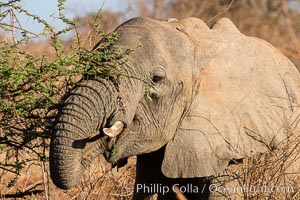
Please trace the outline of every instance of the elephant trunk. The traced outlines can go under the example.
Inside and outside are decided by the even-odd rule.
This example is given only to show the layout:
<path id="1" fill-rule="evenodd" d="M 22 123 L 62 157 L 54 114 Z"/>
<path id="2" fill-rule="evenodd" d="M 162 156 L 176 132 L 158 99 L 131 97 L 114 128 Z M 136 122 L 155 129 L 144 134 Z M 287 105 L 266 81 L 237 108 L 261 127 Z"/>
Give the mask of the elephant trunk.
<path id="1" fill-rule="evenodd" d="M 98 78 L 91 80 L 84 80 L 77 84 L 64 101 L 55 124 L 50 146 L 50 169 L 51 177 L 55 185 L 63 189 L 68 189 L 73 187 L 80 179 L 83 173 L 84 169 L 88 167 L 93 159 L 103 153 L 106 148 L 106 142 L 107 136 L 101 136 L 99 130 L 102 130 L 106 126 L 107 120 L 113 113 L 115 111 L 117 104 L 116 92 L 113 84 L 105 80 Z"/>

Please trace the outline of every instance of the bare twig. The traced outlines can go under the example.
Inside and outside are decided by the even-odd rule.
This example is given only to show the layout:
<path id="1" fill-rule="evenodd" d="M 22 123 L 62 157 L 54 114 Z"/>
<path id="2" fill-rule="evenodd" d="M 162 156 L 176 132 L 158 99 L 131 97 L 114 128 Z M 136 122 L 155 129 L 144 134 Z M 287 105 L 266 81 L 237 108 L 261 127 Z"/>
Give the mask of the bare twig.
<path id="1" fill-rule="evenodd" d="M 1 198 L 8 198 L 6 199 L 13 198 L 23 198 L 27 196 L 31 196 L 36 194 L 40 194 L 44 192 L 44 190 L 36 189 L 37 187 L 42 185 L 44 183 L 42 182 L 38 182 L 36 183 L 35 183 L 26 188 L 24 192 L 17 192 L 14 194 L 1 194 Z"/>
<path id="2" fill-rule="evenodd" d="M 16 35 L 16 31 L 14 23 L 15 25 L 15 18 L 14 9 L 11 5 L 10 12 L 9 11 L 10 15 L 10 23 L 11 29 L 12 39 L 13 43 L 16 43 L 17 40 Z"/>
<path id="3" fill-rule="evenodd" d="M 224 14 L 229 11 L 229 10 L 232 6 L 234 2 L 234 0 L 231 0 L 231 1 L 226 9 L 222 11 L 213 17 L 208 20 L 207 23 L 208 24 L 212 21 Z"/>
<path id="4" fill-rule="evenodd" d="M 93 29 L 91 29 L 91 31 L 90 29 L 86 35 L 87 35 L 84 39 L 83 37 L 83 42 L 84 44 L 87 39 L 89 43 L 89 47 L 92 47 L 92 42 L 93 44 L 92 39 L 93 39 L 92 37 L 92 33 Z M 100 15 L 102 11 L 105 4 L 105 0 L 103 0 L 103 1 L 99 9 L 98 10 L 96 17 L 95 16 L 94 21 L 92 25 L 95 26 L 97 22 L 97 21 L 100 17 Z"/>
<path id="5" fill-rule="evenodd" d="M 1 195 L 1 198 L 11 199 L 12 198 L 16 199 L 17 198 L 23 198 L 27 196 L 30 196 L 43 193 L 43 190 L 32 190 L 34 191 L 19 192 L 15 194 L 5 194 Z"/>
<path id="6" fill-rule="evenodd" d="M 42 161 L 41 162 L 42 173 L 43 183 L 45 194 L 46 200 L 50 200 L 49 199 L 48 188 L 49 190 L 48 185 L 47 176 L 45 170 L 45 163 L 46 162 Z"/>

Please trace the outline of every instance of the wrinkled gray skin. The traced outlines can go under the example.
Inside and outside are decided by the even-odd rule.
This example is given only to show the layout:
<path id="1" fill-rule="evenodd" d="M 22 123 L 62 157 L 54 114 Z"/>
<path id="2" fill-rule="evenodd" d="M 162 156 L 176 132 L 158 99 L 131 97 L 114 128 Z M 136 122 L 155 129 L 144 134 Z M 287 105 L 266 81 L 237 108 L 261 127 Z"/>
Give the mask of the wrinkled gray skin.
<path id="1" fill-rule="evenodd" d="M 92 80 L 83 80 L 78 83 L 66 97 L 59 112 L 51 140 L 50 153 L 50 171 L 53 182 L 59 187 L 63 189 L 68 189 L 74 186 L 80 179 L 84 170 L 89 167 L 90 164 L 93 159 L 101 155 L 107 148 L 107 136 L 103 136 L 99 135 L 99 129 L 104 127 L 108 119 L 111 115 L 116 106 L 115 97 L 116 92 L 114 86 L 109 82 L 102 79 L 96 78 Z"/>
<path id="2" fill-rule="evenodd" d="M 248 37 L 240 33 L 230 20 L 222 18 L 210 29 L 200 19 L 190 18 L 181 21 L 163 22 L 141 17 L 130 20 L 115 30 L 121 34 L 117 44 L 122 49 L 135 49 L 139 44 L 144 46 L 130 55 L 127 64 L 121 67 L 128 76 L 123 76 L 114 84 L 100 77 L 80 81 L 68 96 L 60 112 L 51 142 L 50 165 L 52 179 L 57 186 L 66 189 L 73 187 L 82 175 L 83 170 L 93 158 L 103 153 L 110 163 L 131 156 L 138 155 L 136 184 L 159 184 L 171 186 L 176 183 L 185 184 L 190 183 L 197 185 L 210 183 L 204 177 L 214 176 L 225 170 L 231 160 L 241 159 L 273 148 L 286 138 L 286 131 L 282 130 L 282 124 L 296 120 L 291 117 L 297 111 L 300 93 L 299 74 L 292 63 L 272 46 L 265 42 L 255 38 Z M 103 135 L 102 129 L 113 125 L 117 121 L 124 122 L 125 128 L 120 135 L 113 139 Z M 203 199 L 208 197 L 207 189 L 203 194 L 185 194 L 191 199 Z M 143 80 L 151 85 L 150 91 L 151 99 L 145 97 L 145 84 Z M 134 193 L 134 199 L 142 199 L 149 195 L 140 191 Z M 173 199 L 172 193 L 165 196 L 159 195 L 159 199 Z M 116 143 L 111 146 L 112 140 Z"/>

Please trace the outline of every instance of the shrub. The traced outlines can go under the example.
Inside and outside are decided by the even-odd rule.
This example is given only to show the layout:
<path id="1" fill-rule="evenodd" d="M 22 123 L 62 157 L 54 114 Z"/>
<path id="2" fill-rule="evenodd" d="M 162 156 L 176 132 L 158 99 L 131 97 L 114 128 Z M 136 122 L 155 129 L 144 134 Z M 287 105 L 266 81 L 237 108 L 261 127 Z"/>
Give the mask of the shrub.
<path id="1" fill-rule="evenodd" d="M 5 36 L 12 35 L 9 39 L 1 39 L 0 44 L 0 160 L 1 158 L 0 167 L 1 171 L 0 178 L 0 197 L 20 197 L 45 191 L 47 199 L 49 190 L 47 170 L 49 140 L 53 121 L 62 96 L 81 78 L 83 74 L 93 75 L 99 73 L 107 75 L 112 72 L 110 68 L 103 66 L 99 68 L 99 62 L 117 60 L 122 54 L 118 48 L 113 51 L 109 50 L 113 44 L 119 37 L 117 33 L 112 34 L 105 36 L 100 24 L 93 26 L 93 34 L 97 33 L 105 41 L 97 48 L 101 51 L 88 51 L 83 48 L 84 44 L 76 22 L 67 18 L 63 13 L 65 0 L 58 0 L 58 8 L 59 14 L 58 19 L 65 23 L 66 28 L 58 30 L 40 17 L 31 13 L 20 6 L 20 0 L 17 0 L 6 3 L 0 3 L 0 7 L 4 9 L 1 16 L 0 26 L 5 32 L 1 34 Z M 49 39 L 54 53 L 39 56 L 33 55 L 25 47 L 32 42 L 32 38 L 43 37 Z M 36 33 L 23 29 L 20 24 L 14 24 L 12 17 L 16 17 L 15 13 L 20 13 L 24 14 L 38 23 L 43 25 L 44 29 L 43 33 Z M 31 166 L 38 167 L 42 172 L 43 181 L 35 183 L 33 180 L 31 185 L 27 187 L 28 183 L 24 183 L 25 187 L 21 189 L 15 184 L 22 179 L 23 173 L 28 173 Z M 62 42 L 61 37 L 64 34 L 70 32 L 75 33 L 75 38 L 71 45 Z M 15 194 L 4 194 L 3 186 L 11 189 Z M 44 187 L 42 190 L 36 190 L 37 185 Z M 10 23 L 5 22 L 6 18 L 10 18 Z M 118 62 L 111 62 L 117 67 Z"/>

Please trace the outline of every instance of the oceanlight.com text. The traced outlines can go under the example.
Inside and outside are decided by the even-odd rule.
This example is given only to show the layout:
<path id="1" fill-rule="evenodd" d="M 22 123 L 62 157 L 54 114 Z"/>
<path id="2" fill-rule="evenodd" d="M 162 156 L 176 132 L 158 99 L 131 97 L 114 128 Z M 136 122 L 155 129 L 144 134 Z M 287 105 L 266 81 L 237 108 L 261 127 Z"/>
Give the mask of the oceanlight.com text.
<path id="1" fill-rule="evenodd" d="M 210 184 L 212 185 L 209 185 L 209 191 L 213 193 L 213 192 L 224 193 L 249 193 L 253 194 L 258 193 L 275 193 L 273 192 L 280 193 L 294 193 L 294 187 L 290 186 L 275 186 L 259 185 L 251 186 L 247 185 L 237 186 L 227 186 L 214 184 Z"/>

